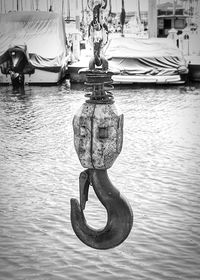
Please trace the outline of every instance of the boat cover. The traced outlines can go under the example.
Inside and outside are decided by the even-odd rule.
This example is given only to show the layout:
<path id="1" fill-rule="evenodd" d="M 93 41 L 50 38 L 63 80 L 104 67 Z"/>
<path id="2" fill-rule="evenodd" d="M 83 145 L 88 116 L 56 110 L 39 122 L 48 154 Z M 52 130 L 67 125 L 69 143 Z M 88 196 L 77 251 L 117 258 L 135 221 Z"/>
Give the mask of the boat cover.
<path id="1" fill-rule="evenodd" d="M 56 13 L 51 12 L 47 12 L 33 11 L 31 12 L 26 11 L 22 12 L 10 12 L 6 14 L 0 14 L 0 58 L 10 47 L 26 45 L 28 54 L 29 54 L 30 62 L 34 67 L 39 68 L 49 68 L 60 67 L 64 65 L 66 54 L 66 39 L 63 20 L 62 16 Z"/>
<path id="2" fill-rule="evenodd" d="M 163 38 L 139 39 L 128 37 L 111 38 L 104 51 L 105 56 L 109 61 L 109 69 L 118 71 L 122 74 L 133 75 L 169 75 L 186 74 L 188 70 L 187 69 L 187 64 L 180 50 L 176 47 L 171 39 Z"/>

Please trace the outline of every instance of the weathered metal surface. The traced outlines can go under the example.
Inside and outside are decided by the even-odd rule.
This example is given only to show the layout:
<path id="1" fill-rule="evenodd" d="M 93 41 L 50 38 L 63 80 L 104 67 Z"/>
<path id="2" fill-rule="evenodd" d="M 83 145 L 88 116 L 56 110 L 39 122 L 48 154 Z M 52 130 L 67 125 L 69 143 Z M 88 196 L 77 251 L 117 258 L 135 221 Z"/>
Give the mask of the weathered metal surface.
<path id="1" fill-rule="evenodd" d="M 80 161 L 83 167 L 86 168 L 107 169 L 111 167 L 119 154 L 121 152 L 123 139 L 123 115 L 118 116 L 117 110 L 114 104 L 98 104 L 84 103 L 79 110 L 75 115 L 73 121 L 74 137 L 74 141 L 75 149 L 78 155 Z"/>
<path id="2" fill-rule="evenodd" d="M 80 205 L 77 199 L 71 199 L 71 217 L 72 225 L 73 229 L 77 236 L 82 242 L 91 247 L 97 249 L 109 249 L 119 245 L 127 238 L 132 228 L 133 222 L 133 213 L 131 208 L 128 202 L 112 184 L 107 175 L 107 170 L 99 170 L 92 169 L 84 171 L 80 175 Z M 86 221 L 83 211 L 85 207 L 85 204 L 88 198 L 88 191 L 89 185 L 92 185 L 97 196 L 106 209 L 107 210 L 108 218 L 106 226 L 102 229 L 95 229 L 89 226 Z"/>
<path id="3" fill-rule="evenodd" d="M 91 247 L 97 249 L 107 249 L 112 248 L 122 243 L 127 237 L 131 230 L 133 222 L 133 215 L 131 207 L 126 200 L 122 197 L 120 193 L 112 184 L 107 175 L 107 169 L 111 167 L 122 149 L 123 135 L 123 115 L 118 115 L 117 110 L 114 104 L 114 99 L 112 94 L 109 90 L 112 86 L 111 72 L 108 69 L 108 63 L 101 58 L 100 51 L 102 44 L 102 39 L 97 41 L 97 51 L 94 44 L 94 55 L 89 64 L 89 68 L 86 72 L 86 85 L 92 86 L 92 92 L 85 95 L 88 99 L 81 107 L 75 115 L 73 119 L 74 139 L 74 145 L 81 164 L 86 170 L 80 174 L 79 181 L 80 205 L 78 199 L 71 199 L 71 221 L 73 229 L 77 236 L 82 242 Z M 106 226 L 102 229 L 93 229 L 87 223 L 83 213 L 88 197 L 89 186 L 93 186 L 95 192 L 98 198 L 106 209 L 108 218 Z M 94 18 L 90 25 L 92 32 L 103 30 L 104 25 L 101 25 L 99 21 L 99 14 L 102 4 L 96 4 L 93 10 Z M 95 64 L 103 67 L 100 69 L 95 68 Z"/>

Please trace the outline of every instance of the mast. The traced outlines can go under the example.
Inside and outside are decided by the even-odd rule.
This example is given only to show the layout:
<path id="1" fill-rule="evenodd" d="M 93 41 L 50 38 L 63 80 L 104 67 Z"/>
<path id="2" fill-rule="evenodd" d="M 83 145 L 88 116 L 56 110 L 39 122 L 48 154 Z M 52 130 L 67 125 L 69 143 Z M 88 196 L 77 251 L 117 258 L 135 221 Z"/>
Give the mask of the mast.
<path id="1" fill-rule="evenodd" d="M 3 0 L 1 0 L 0 3 L 0 12 L 3 13 Z"/>
<path id="2" fill-rule="evenodd" d="M 124 34 L 124 29 L 125 19 L 126 15 L 124 5 L 124 0 L 122 0 L 122 7 L 120 16 L 120 20 L 122 27 L 121 31 L 123 31 L 121 33 L 123 34 L 121 34 L 123 38 Z"/>
<path id="3" fill-rule="evenodd" d="M 109 16 L 111 16 L 112 10 L 112 4 L 111 0 L 109 0 Z"/>
<path id="4" fill-rule="evenodd" d="M 36 10 L 39 10 L 39 0 L 36 0 Z"/>
<path id="5" fill-rule="evenodd" d="M 137 4 L 138 16 L 140 24 L 141 24 L 141 15 L 140 4 L 140 0 L 137 0 Z"/>
<path id="6" fill-rule="evenodd" d="M 65 0 L 62 0 L 62 16 L 64 13 L 64 3 L 65 5 L 64 1 Z"/>
<path id="7" fill-rule="evenodd" d="M 173 0 L 173 15 L 175 15 L 176 11 L 176 0 Z"/>
<path id="8" fill-rule="evenodd" d="M 80 23 L 79 10 L 78 0 L 76 0 L 76 29 L 79 30 L 80 30 Z"/>
<path id="9" fill-rule="evenodd" d="M 82 17 L 81 21 L 82 23 L 82 27 L 84 24 L 84 9 L 83 0 L 81 0 L 81 9 Z"/>
<path id="10" fill-rule="evenodd" d="M 70 20 L 70 0 L 67 0 L 67 20 Z"/>
<path id="11" fill-rule="evenodd" d="M 32 0 L 31 3 L 31 9 L 33 12 L 34 8 L 34 1 Z"/>
<path id="12" fill-rule="evenodd" d="M 157 1 L 155 0 L 149 0 L 148 3 L 148 32 L 149 38 L 156 37 L 157 37 Z"/>

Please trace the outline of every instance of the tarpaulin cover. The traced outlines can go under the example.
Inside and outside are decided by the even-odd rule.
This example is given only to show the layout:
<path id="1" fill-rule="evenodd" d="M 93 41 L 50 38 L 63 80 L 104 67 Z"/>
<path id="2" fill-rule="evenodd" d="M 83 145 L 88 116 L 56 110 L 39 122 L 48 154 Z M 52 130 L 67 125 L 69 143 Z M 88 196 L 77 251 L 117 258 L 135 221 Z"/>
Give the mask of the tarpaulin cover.
<path id="1" fill-rule="evenodd" d="M 172 40 L 165 38 L 138 39 L 128 37 L 117 37 L 111 39 L 105 49 L 104 53 L 106 57 L 109 61 L 109 67 L 117 70 L 124 74 L 138 74 L 161 75 L 172 75 L 181 73 L 187 73 L 187 64 L 181 52 L 174 44 Z"/>
<path id="2" fill-rule="evenodd" d="M 51 12 L 45 12 L 35 11 L 29 12 L 26 11 L 22 12 L 10 12 L 6 14 L 0 14 L 0 56 L 7 51 L 8 47 L 27 45 L 27 51 L 30 57 L 30 62 L 34 67 L 45 68 L 58 67 L 63 66 L 65 59 L 66 54 L 65 35 L 63 19 L 61 15 Z"/>

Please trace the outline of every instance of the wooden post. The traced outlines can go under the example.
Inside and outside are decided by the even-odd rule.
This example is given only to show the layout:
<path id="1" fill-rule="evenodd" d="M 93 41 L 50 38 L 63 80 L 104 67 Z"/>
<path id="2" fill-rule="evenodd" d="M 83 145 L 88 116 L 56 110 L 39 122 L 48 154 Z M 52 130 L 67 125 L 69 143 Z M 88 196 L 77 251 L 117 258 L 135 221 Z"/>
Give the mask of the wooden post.
<path id="1" fill-rule="evenodd" d="M 157 37 L 157 0 L 149 0 L 148 3 L 148 32 L 149 38 L 156 37 Z"/>

